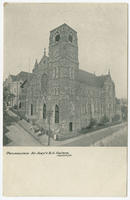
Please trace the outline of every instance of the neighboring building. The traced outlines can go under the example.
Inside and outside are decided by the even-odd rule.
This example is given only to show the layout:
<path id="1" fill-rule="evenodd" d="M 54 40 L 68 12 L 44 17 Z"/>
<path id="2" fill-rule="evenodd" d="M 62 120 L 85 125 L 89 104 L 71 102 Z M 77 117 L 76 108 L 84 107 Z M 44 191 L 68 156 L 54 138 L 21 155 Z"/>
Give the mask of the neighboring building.
<path id="1" fill-rule="evenodd" d="M 127 121 L 128 119 L 128 100 L 126 99 L 120 99 L 120 103 L 121 111 L 122 120 Z"/>
<path id="2" fill-rule="evenodd" d="M 19 100 L 21 92 L 21 86 L 25 81 L 30 80 L 30 79 L 32 75 L 31 73 L 21 71 L 19 74 L 15 75 L 9 75 L 9 77 L 5 80 L 4 84 L 4 88 L 5 87 L 9 88 L 11 94 L 14 94 L 14 99 L 13 97 L 10 103 L 11 106 L 15 106 L 19 105 Z"/>
<path id="3" fill-rule="evenodd" d="M 48 130 L 48 116 L 51 112 L 50 119 L 50 126 L 53 131 L 62 134 L 70 132 L 75 132 L 80 129 L 89 125 L 89 124 L 92 119 L 96 119 L 98 123 L 104 115 L 109 118 L 110 122 L 115 114 L 115 109 L 116 104 L 115 99 L 115 86 L 109 70 L 108 75 L 96 76 L 96 75 L 79 69 L 78 50 L 78 43 L 77 32 L 70 27 L 66 24 L 63 24 L 50 32 L 49 45 L 49 56 L 46 55 L 46 52 L 44 48 L 44 54 L 39 64 L 36 59 L 30 82 L 29 80 L 22 86 L 20 98 L 21 102 L 19 102 L 21 111 L 31 120 L 36 120 L 34 121 Z"/>
<path id="4" fill-rule="evenodd" d="M 116 116 L 119 116 L 119 119 L 122 120 L 122 114 L 121 107 L 121 103 L 120 99 L 117 99 L 116 97 L 116 102 L 115 106 L 116 104 L 115 108 L 115 112 Z"/>

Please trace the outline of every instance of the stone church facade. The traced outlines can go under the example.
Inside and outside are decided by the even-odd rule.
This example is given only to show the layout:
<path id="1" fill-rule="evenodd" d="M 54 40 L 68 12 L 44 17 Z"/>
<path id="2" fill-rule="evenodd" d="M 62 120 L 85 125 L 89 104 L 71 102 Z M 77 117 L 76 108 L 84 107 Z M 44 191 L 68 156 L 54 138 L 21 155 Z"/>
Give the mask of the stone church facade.
<path id="1" fill-rule="evenodd" d="M 104 115 L 111 121 L 113 116 L 115 115 L 115 86 L 112 80 L 111 76 L 110 71 L 106 75 L 98 76 L 92 73 L 87 72 L 79 69 L 78 50 L 78 43 L 77 32 L 70 27 L 66 23 L 50 31 L 49 46 L 49 56 L 46 55 L 46 51 L 44 48 L 44 54 L 39 64 L 36 60 L 32 74 L 31 80 L 26 82 L 21 89 L 21 93 L 19 101 L 20 102 L 20 106 L 19 110 L 28 118 L 34 121 L 42 126 L 46 129 L 48 129 L 48 121 L 50 118 L 50 127 L 53 132 L 63 134 L 71 132 L 75 132 L 80 129 L 89 125 L 90 121 L 94 118 L 98 123 Z"/>

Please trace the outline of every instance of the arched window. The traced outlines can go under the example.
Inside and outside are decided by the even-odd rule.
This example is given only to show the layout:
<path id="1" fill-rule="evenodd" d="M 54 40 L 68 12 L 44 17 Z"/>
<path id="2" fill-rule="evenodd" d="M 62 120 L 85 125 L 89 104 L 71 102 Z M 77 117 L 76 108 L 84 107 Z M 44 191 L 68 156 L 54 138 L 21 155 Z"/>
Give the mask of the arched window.
<path id="1" fill-rule="evenodd" d="M 59 106 L 57 104 L 55 107 L 55 123 L 59 123 Z"/>
<path id="2" fill-rule="evenodd" d="M 48 78 L 47 74 L 44 73 L 41 78 L 41 89 L 43 93 L 45 92 L 46 93 L 47 92 L 48 84 Z"/>
<path id="3" fill-rule="evenodd" d="M 55 41 L 59 41 L 60 39 L 60 34 L 57 34 L 55 38 Z"/>
<path id="4" fill-rule="evenodd" d="M 21 101 L 19 104 L 19 108 L 21 108 Z"/>
<path id="5" fill-rule="evenodd" d="M 33 115 L 33 104 L 31 104 L 31 115 Z"/>
<path id="6" fill-rule="evenodd" d="M 58 78 L 59 76 L 59 69 L 60 68 L 56 67 L 53 69 L 52 77 L 54 78 Z"/>
<path id="7" fill-rule="evenodd" d="M 72 35 L 68 35 L 70 36 L 68 38 L 71 43 L 72 43 L 73 39 Z"/>
<path id="8" fill-rule="evenodd" d="M 43 107 L 43 119 L 46 119 L 46 104 L 44 104 Z"/>

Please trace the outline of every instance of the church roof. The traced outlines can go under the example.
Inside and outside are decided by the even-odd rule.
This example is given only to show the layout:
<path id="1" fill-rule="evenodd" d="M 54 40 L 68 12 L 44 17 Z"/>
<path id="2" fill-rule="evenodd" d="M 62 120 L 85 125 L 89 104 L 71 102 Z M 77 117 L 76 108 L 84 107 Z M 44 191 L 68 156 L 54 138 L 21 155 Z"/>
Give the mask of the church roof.
<path id="1" fill-rule="evenodd" d="M 40 64 L 44 63 L 45 65 L 46 60 L 47 62 L 49 58 L 45 55 L 44 54 L 39 63 Z"/>
<path id="2" fill-rule="evenodd" d="M 77 33 L 74 29 L 65 23 L 57 27 L 50 31 L 51 32 L 52 32 L 64 26 L 65 27 L 67 27 L 76 33 Z"/>
<path id="3" fill-rule="evenodd" d="M 87 72 L 83 70 L 79 70 L 78 79 L 79 82 L 84 83 L 90 86 L 97 87 L 103 87 L 104 83 L 106 80 L 108 76 L 109 75 L 96 76 L 95 74 Z"/>
<path id="4" fill-rule="evenodd" d="M 98 76 L 98 83 L 99 87 L 103 87 L 104 83 L 107 79 L 109 77 L 108 73 L 107 75 L 104 75 Z"/>
<path id="5" fill-rule="evenodd" d="M 25 88 L 26 86 L 26 88 L 30 86 L 30 85 L 33 81 L 35 77 L 35 74 L 29 73 L 31 74 L 27 77 L 29 78 L 24 79 L 22 84 L 21 87 L 21 88 Z"/>
<path id="6" fill-rule="evenodd" d="M 30 79 L 32 77 L 32 73 L 22 71 L 18 74 L 17 74 L 16 78 L 17 76 L 17 80 L 21 80 L 25 81 L 26 79 Z"/>

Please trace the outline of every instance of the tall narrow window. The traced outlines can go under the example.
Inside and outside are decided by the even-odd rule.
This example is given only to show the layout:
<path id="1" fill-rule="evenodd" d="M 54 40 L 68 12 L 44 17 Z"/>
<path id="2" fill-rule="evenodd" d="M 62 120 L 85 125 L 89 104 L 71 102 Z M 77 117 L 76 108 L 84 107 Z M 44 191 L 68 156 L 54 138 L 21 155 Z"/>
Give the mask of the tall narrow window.
<path id="1" fill-rule="evenodd" d="M 46 119 L 46 104 L 44 104 L 43 107 L 43 119 Z"/>
<path id="2" fill-rule="evenodd" d="M 60 34 L 57 34 L 55 38 L 55 42 L 56 40 L 58 42 L 60 39 Z"/>
<path id="3" fill-rule="evenodd" d="M 31 104 L 31 115 L 33 115 L 33 104 Z"/>
<path id="4" fill-rule="evenodd" d="M 19 108 L 21 108 L 21 101 L 19 104 Z"/>
<path id="5" fill-rule="evenodd" d="M 55 123 L 59 123 L 59 108 L 57 104 L 55 107 Z"/>
<path id="6" fill-rule="evenodd" d="M 69 126 L 69 130 L 70 132 L 73 131 L 72 121 L 71 123 L 70 121 Z"/>
<path id="7" fill-rule="evenodd" d="M 73 39 L 72 35 L 68 35 L 70 36 L 68 38 L 71 43 L 72 43 Z"/>
<path id="8" fill-rule="evenodd" d="M 48 78 L 47 74 L 44 73 L 41 78 L 41 89 L 43 93 L 46 93 L 47 92 L 48 84 Z"/>

